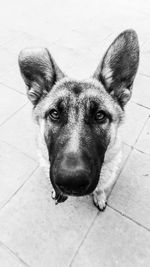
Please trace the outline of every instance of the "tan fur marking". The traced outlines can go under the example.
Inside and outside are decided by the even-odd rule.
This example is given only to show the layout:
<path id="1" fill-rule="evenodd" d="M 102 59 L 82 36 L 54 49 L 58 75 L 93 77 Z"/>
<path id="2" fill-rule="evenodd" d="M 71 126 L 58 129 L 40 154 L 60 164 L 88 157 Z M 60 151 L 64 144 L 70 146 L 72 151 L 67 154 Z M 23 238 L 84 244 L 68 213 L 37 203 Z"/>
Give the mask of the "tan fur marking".
<path id="1" fill-rule="evenodd" d="M 75 127 L 71 134 L 71 136 L 70 140 L 68 144 L 67 152 L 71 152 L 75 153 L 78 152 L 79 148 L 80 139 L 79 134 L 80 134 L 78 130 L 78 127 Z"/>
<path id="2" fill-rule="evenodd" d="M 49 178 L 50 161 L 49 163 L 48 157 L 48 153 L 47 148 L 44 137 L 45 127 L 45 123 L 44 119 L 41 119 L 39 123 L 40 123 L 40 131 L 37 138 L 38 148 L 38 155 L 40 166 L 43 170 L 47 178 L 48 176 Z"/>
<path id="3" fill-rule="evenodd" d="M 122 159 L 122 145 L 120 136 L 118 134 L 117 139 L 116 137 L 114 142 L 114 138 L 111 139 L 113 139 L 109 145 L 107 150 L 105 154 L 104 162 L 102 167 L 100 175 L 99 182 L 93 194 L 94 201 L 96 206 L 98 206 L 100 210 L 103 210 L 105 208 L 107 200 L 110 194 L 114 184 L 117 178 L 118 171 L 119 171 Z"/>

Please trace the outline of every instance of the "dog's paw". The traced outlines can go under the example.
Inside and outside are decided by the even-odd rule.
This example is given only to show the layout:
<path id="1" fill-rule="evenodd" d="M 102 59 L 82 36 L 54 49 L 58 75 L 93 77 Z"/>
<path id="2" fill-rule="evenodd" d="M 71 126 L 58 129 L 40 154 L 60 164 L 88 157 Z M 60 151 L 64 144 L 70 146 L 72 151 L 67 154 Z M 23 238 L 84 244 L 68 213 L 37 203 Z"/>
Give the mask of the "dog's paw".
<path id="1" fill-rule="evenodd" d="M 54 200 L 56 205 L 59 203 L 64 202 L 66 200 L 67 200 L 68 197 L 63 195 L 61 192 L 56 192 L 53 188 L 51 195 L 52 199 Z"/>
<path id="2" fill-rule="evenodd" d="M 93 194 L 93 199 L 94 203 L 96 206 L 100 211 L 104 211 L 106 207 L 107 203 L 107 200 L 105 192 L 101 192 L 97 190 L 95 190 Z"/>

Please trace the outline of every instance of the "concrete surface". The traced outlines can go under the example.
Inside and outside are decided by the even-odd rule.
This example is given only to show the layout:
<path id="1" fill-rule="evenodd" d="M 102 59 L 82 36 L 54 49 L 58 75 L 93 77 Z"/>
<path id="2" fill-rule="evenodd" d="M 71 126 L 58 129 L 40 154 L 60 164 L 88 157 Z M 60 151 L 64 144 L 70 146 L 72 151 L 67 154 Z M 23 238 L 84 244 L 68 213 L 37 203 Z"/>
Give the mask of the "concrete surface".
<path id="1" fill-rule="evenodd" d="M 121 0 L 92 0 L 67 0 L 63 1 L 59 0 L 54 1 L 48 0 L 39 1 L 35 0 L 17 1 L 6 0 L 1 3 L 0 14 L 0 86 L 1 90 L 0 105 L 0 267 L 7 267 L 90 267 L 146 267 L 150 265 L 150 84 L 150 4 L 148 0 Z M 49 181 L 41 172 L 38 166 L 34 136 L 35 132 L 31 116 L 32 107 L 25 94 L 25 87 L 18 70 L 17 57 L 20 50 L 25 47 L 36 46 L 44 46 L 48 47 L 61 68 L 71 77 L 82 78 L 89 77 L 95 70 L 103 54 L 112 41 L 119 33 L 128 28 L 132 28 L 136 30 L 139 36 L 141 51 L 139 71 L 135 81 L 132 100 L 127 108 L 125 124 L 122 128 L 122 132 L 124 144 L 124 159 L 121 173 L 109 199 L 107 208 L 103 213 L 99 212 L 93 204 L 91 197 L 77 198 L 71 198 L 63 204 L 56 206 L 51 199 L 51 186 Z"/>

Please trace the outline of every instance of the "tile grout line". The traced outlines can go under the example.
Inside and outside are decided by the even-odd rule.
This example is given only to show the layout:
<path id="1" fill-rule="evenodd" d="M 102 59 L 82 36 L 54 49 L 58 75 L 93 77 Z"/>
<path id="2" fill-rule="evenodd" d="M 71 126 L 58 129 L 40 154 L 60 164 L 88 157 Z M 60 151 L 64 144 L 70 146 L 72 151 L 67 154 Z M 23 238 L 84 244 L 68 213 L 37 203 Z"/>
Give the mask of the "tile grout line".
<path id="1" fill-rule="evenodd" d="M 124 144 L 128 145 L 131 149 L 126 159 L 125 160 L 125 161 L 122 167 L 121 166 L 121 170 L 119 171 L 117 179 L 113 186 L 112 190 L 111 191 L 110 195 L 108 195 L 110 196 L 119 179 L 119 178 L 125 167 L 128 160 L 134 149 L 142 153 L 142 151 L 140 151 L 137 149 L 135 147 L 136 144 L 138 139 L 140 136 L 146 124 L 149 119 L 150 116 L 149 115 L 146 119 L 142 128 L 140 131 L 139 135 L 138 136 L 136 139 L 135 143 L 131 146 L 125 143 Z M 148 154 L 147 154 L 143 152 L 143 154 L 150 155 Z M 109 200 L 109 198 L 108 196 L 108 200 Z"/>
<path id="2" fill-rule="evenodd" d="M 7 119 L 3 121 L 0 125 L 0 127 L 4 125 L 8 120 L 9 122 L 9 118 L 10 119 L 14 116 L 28 104 L 28 102 L 25 103 L 25 104 L 18 109 L 11 115 L 8 117 L 7 118 Z"/>
<path id="3" fill-rule="evenodd" d="M 147 227 L 143 225 L 137 221 L 133 219 L 129 216 L 128 216 L 122 212 L 108 204 L 107 203 L 107 207 L 108 207 L 112 210 L 120 215 L 124 218 L 128 220 L 134 224 L 135 224 L 145 230 L 149 232 L 150 232 L 150 229 Z M 69 263 L 68 267 L 72 267 L 72 265 L 81 247 L 86 239 L 96 220 L 99 215 L 100 213 L 101 215 L 101 211 L 98 211 L 96 215 L 84 237 L 77 249 L 71 260 L 70 265 Z"/>
<path id="4" fill-rule="evenodd" d="M 139 72 L 139 75 L 142 76 L 149 78 L 150 78 L 150 75 L 149 74 L 145 74 L 141 72 Z"/>
<path id="5" fill-rule="evenodd" d="M 5 75 L 10 73 L 11 71 L 16 69 L 15 64 L 12 64 L 8 70 L 0 73 L 0 78 L 1 78 Z M 11 53 L 11 55 L 12 55 L 12 54 Z"/>
<path id="6" fill-rule="evenodd" d="M 21 256 L 19 256 L 11 249 L 1 241 L 0 242 L 0 247 L 1 247 L 6 251 L 10 253 L 10 255 L 12 255 L 20 262 L 25 266 L 28 267 L 32 267 L 30 266 L 21 258 L 19 257 Z"/>
<path id="7" fill-rule="evenodd" d="M 135 147 L 124 142 L 122 143 L 124 144 L 133 150 L 133 149 L 145 155 L 146 155 L 150 156 L 150 153 L 146 152 L 143 151 Z"/>
<path id="8" fill-rule="evenodd" d="M 0 213 L 2 209 L 12 200 L 23 187 L 31 178 L 32 176 L 39 167 L 40 166 L 36 166 L 32 172 L 31 172 L 27 178 L 19 187 L 8 199 L 0 208 Z"/>
<path id="9" fill-rule="evenodd" d="M 145 155 L 146 155 L 150 156 L 150 153 L 146 152 L 144 152 L 141 150 L 137 148 L 134 148 L 135 150 Z"/>
<path id="10" fill-rule="evenodd" d="M 34 158 L 28 154 L 21 150 L 19 148 L 12 144 L 7 142 L 4 140 L 0 138 L 0 141 L 4 143 L 9 146 L 12 146 L 10 147 L 14 149 L 25 156 L 36 163 L 39 164 L 39 163 L 38 159 Z"/>
<path id="11" fill-rule="evenodd" d="M 76 257 L 80 249 L 87 237 L 89 233 L 92 228 L 92 227 L 94 224 L 100 212 L 101 211 L 97 211 L 97 212 L 89 227 L 88 228 L 88 229 L 85 234 L 83 238 L 75 252 L 68 266 L 69 267 L 71 267 L 74 261 L 74 260 Z"/>
<path id="12" fill-rule="evenodd" d="M 129 216 L 119 210 L 115 208 L 109 204 L 107 204 L 108 207 L 113 210 L 119 214 L 123 217 L 129 220 L 133 223 L 144 229 L 149 232 L 150 232 L 150 228 L 147 227 L 137 221 L 133 219 Z"/>
<path id="13" fill-rule="evenodd" d="M 150 110 L 150 107 L 146 106 L 144 106 L 144 105 L 137 102 L 133 100 L 132 103 L 133 103 L 145 109 L 146 109 Z"/>
<path id="14" fill-rule="evenodd" d="M 133 145 L 133 148 L 135 148 L 136 144 L 138 141 L 138 140 L 140 137 L 145 127 L 145 126 L 147 123 L 150 117 L 150 116 L 149 114 L 147 118 L 146 118 L 142 128 L 141 129 Z"/>
<path id="15" fill-rule="evenodd" d="M 2 85 L 8 88 L 9 89 L 14 91 L 24 96 L 26 96 L 26 94 L 21 92 L 18 90 L 0 81 L 0 85 Z M 1 81 L 1 76 L 0 79 Z"/>

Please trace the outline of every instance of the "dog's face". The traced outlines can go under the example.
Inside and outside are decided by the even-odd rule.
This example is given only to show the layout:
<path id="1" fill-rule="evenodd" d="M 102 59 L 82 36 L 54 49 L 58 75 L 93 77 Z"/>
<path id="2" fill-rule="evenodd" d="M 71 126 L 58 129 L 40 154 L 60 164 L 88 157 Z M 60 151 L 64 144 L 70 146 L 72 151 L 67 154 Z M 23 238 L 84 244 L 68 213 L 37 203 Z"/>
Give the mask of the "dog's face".
<path id="1" fill-rule="evenodd" d="M 61 82 L 55 85 L 49 93 L 36 107 L 34 112 L 39 119 L 39 123 L 43 132 L 48 149 L 51 168 L 50 169 L 50 174 L 51 180 L 55 189 L 60 190 L 65 194 L 78 195 L 82 195 L 91 193 L 97 185 L 99 178 L 101 168 L 104 158 L 105 152 L 110 142 L 115 138 L 115 134 L 122 115 L 122 110 L 111 98 L 104 88 L 103 85 L 95 81 L 81 82 L 72 81 L 64 78 Z"/>
<path id="2" fill-rule="evenodd" d="M 22 51 L 19 57 L 19 61 L 21 72 L 27 86 L 27 94 L 34 106 L 34 113 L 40 127 L 46 143 L 48 151 L 50 164 L 50 179 L 56 191 L 66 195 L 74 195 L 79 196 L 91 193 L 95 188 L 99 180 L 101 169 L 107 148 L 112 145 L 117 134 L 117 130 L 123 116 L 123 109 L 126 102 L 130 99 L 133 82 L 138 66 L 139 56 L 139 51 L 137 37 L 135 31 L 126 31 L 119 35 L 107 51 L 101 63 L 98 67 L 92 78 L 86 81 L 79 82 L 65 77 L 54 61 L 51 57 L 47 49 L 27 49 Z"/>

